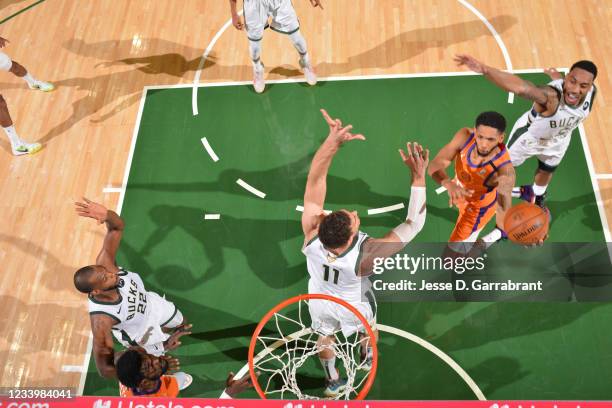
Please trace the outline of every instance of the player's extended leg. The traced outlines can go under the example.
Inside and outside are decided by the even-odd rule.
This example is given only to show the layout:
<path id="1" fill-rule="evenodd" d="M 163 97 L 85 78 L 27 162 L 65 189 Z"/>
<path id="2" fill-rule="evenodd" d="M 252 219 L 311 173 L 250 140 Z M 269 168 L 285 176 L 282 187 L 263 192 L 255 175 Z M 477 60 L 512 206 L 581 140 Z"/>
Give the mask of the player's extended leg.
<path id="1" fill-rule="evenodd" d="M 346 381 L 340 378 L 335 366 L 336 356 L 331 346 L 333 345 L 335 339 L 331 336 L 324 336 L 320 335 L 316 346 L 321 350 L 318 354 L 326 376 L 326 387 L 323 394 L 328 397 L 335 397 L 341 393 L 346 387 Z"/>
<path id="2" fill-rule="evenodd" d="M 265 90 L 264 70 L 264 66 L 261 60 L 263 33 L 268 21 L 268 10 L 266 5 L 262 2 L 254 0 L 244 1 L 244 19 L 245 27 L 249 44 L 249 53 L 253 66 L 253 83 L 254 89 L 257 93 L 261 93 Z"/>
<path id="3" fill-rule="evenodd" d="M 304 72 L 307 83 L 311 86 L 317 84 L 317 77 L 312 67 L 307 47 L 306 41 L 300 31 L 299 20 L 290 0 L 283 0 L 278 9 L 273 11 L 271 28 L 276 31 L 288 35 L 294 46 L 300 55 L 299 62 L 300 66 Z"/>
<path id="4" fill-rule="evenodd" d="M 35 78 L 20 64 L 16 61 L 12 61 L 8 55 L 0 52 L 0 67 L 5 70 L 6 70 L 23 79 L 28 85 L 30 89 L 40 90 L 46 92 L 52 91 L 54 89 L 54 85 L 48 82 L 42 81 Z"/>
<path id="5" fill-rule="evenodd" d="M 308 55 L 307 45 L 305 40 L 299 29 L 295 32 L 290 34 L 289 36 L 294 46 L 298 52 L 300 56 L 299 63 L 304 73 L 307 83 L 312 86 L 317 83 L 317 77 L 312 67 L 309 54 Z"/>
<path id="6" fill-rule="evenodd" d="M 554 170 L 556 169 L 556 166 L 549 165 L 538 159 L 538 167 L 535 174 L 534 178 L 533 191 L 535 195 L 535 204 L 543 208 L 546 195 L 546 190 L 552 178 Z"/>
<path id="7" fill-rule="evenodd" d="M 253 70 L 254 74 L 253 84 L 254 88 L 257 93 L 261 93 L 265 90 L 264 70 L 264 66 L 261 60 L 261 47 L 262 37 L 257 40 L 253 40 L 249 38 L 249 52 L 253 66 Z"/>
<path id="8" fill-rule="evenodd" d="M 9 113 L 7 103 L 1 94 L 0 97 L 0 126 L 2 126 L 10 141 L 12 152 L 15 155 L 20 155 L 31 154 L 41 150 L 42 146 L 40 143 L 28 143 L 22 140 L 17 133 Z"/>
<path id="9" fill-rule="evenodd" d="M 363 332 L 359 332 L 360 340 L 360 352 L 361 364 L 360 368 L 367 371 L 371 370 L 372 366 L 373 354 L 372 342 L 367 334 Z M 373 331 L 377 341 L 378 341 L 378 332 L 375 328 Z"/>

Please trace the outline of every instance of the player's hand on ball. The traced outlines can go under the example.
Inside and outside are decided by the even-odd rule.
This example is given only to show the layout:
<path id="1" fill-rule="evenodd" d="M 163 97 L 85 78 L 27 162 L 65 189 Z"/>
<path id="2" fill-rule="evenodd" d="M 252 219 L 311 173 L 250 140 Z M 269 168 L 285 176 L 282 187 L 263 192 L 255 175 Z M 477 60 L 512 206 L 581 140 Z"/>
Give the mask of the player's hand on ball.
<path id="1" fill-rule="evenodd" d="M 413 184 L 425 185 L 425 176 L 429 161 L 429 150 L 423 148 L 420 144 L 416 143 L 407 142 L 406 147 L 407 145 L 406 153 L 401 149 L 399 149 L 400 156 L 405 164 L 410 168 L 413 179 Z"/>
<path id="2" fill-rule="evenodd" d="M 160 359 L 161 360 L 165 361 L 165 364 L 167 364 L 167 368 L 166 372 L 170 374 L 173 373 L 180 371 L 180 364 L 179 359 L 171 356 L 165 355 L 166 356 L 161 356 Z"/>
<path id="3" fill-rule="evenodd" d="M 555 80 L 562 79 L 563 77 L 561 73 L 554 68 L 551 67 L 544 70 L 544 73 L 550 77 L 552 79 L 550 80 Z"/>
<path id="4" fill-rule="evenodd" d="M 469 69 L 477 73 L 484 74 L 486 73 L 486 65 L 482 63 L 474 58 L 466 54 L 459 54 L 454 57 L 454 61 L 456 62 L 458 66 L 465 66 Z"/>
<path id="5" fill-rule="evenodd" d="M 348 125 L 343 128 L 341 119 L 332 119 L 329 115 L 326 110 L 322 109 L 321 108 L 321 112 L 329 127 L 329 133 L 328 137 L 340 145 L 348 141 L 355 140 L 365 140 L 365 137 L 361 134 L 353 134 L 351 131 L 353 127 L 352 125 Z"/>
<path id="6" fill-rule="evenodd" d="M 75 202 L 75 209 L 78 215 L 81 216 L 95 219 L 101 224 L 106 221 L 108 210 L 102 205 L 98 203 L 93 202 L 84 197 L 83 198 L 83 202 Z"/>
<path id="7" fill-rule="evenodd" d="M 233 16 L 232 14 L 232 23 L 234 27 L 238 30 L 242 30 L 244 27 L 244 25 L 241 18 L 238 14 L 234 14 Z"/>

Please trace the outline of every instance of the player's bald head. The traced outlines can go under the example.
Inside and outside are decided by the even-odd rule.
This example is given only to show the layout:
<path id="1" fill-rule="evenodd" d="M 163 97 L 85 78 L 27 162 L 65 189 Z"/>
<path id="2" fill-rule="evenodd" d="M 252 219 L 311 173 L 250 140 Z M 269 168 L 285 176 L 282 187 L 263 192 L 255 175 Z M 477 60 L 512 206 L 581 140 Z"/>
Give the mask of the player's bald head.
<path id="1" fill-rule="evenodd" d="M 90 265 L 81 268 L 76 271 L 74 275 L 74 284 L 77 290 L 83 293 L 91 293 L 95 288 L 93 284 L 93 279 L 92 279 L 96 272 L 96 265 Z"/>

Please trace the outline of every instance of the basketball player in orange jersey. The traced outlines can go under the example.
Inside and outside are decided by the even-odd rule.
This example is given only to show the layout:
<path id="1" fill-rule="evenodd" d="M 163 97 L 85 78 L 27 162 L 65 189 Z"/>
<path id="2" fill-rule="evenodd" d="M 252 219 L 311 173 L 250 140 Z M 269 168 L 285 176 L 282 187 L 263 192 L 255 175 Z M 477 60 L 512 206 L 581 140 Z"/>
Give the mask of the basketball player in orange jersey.
<path id="1" fill-rule="evenodd" d="M 428 172 L 435 182 L 445 187 L 449 195 L 449 205 L 459 207 L 459 217 L 449 239 L 451 249 L 464 253 L 470 250 L 472 245 L 461 244 L 475 242 L 484 226 L 496 215 L 496 228 L 482 239 L 487 246 L 503 238 L 507 237 L 503 229 L 505 213 L 511 207 L 512 190 L 515 180 L 515 174 L 508 151 L 503 143 L 507 120 L 498 112 L 483 112 L 476 119 L 475 128 L 461 128 L 448 144 L 442 148 L 430 165 Z M 455 178 L 452 180 L 445 170 L 454 160 L 455 164 Z"/>

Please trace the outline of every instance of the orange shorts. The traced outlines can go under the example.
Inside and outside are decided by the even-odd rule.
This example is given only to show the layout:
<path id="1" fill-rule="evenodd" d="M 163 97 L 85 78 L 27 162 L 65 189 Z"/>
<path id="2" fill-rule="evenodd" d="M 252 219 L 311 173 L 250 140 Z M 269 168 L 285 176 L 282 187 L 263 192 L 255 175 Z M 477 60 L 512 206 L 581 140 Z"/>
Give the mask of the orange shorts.
<path id="1" fill-rule="evenodd" d="M 450 236 L 449 242 L 459 242 L 467 240 L 473 233 L 480 230 L 492 219 L 496 212 L 497 195 L 492 193 L 492 200 L 487 198 L 473 202 L 467 202 L 459 207 L 459 215 L 455 227 Z"/>

